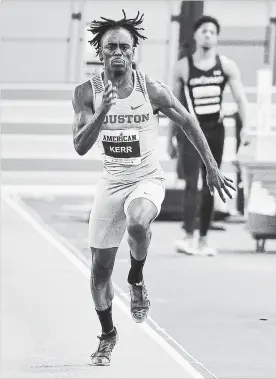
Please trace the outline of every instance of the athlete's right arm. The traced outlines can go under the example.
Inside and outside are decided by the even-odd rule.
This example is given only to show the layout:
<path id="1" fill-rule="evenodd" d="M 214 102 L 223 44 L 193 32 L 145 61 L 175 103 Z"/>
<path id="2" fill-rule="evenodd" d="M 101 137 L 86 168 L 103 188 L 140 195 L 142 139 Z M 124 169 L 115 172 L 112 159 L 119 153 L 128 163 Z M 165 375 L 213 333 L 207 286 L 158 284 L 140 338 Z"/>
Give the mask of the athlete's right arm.
<path id="1" fill-rule="evenodd" d="M 109 80 L 104 91 L 101 105 L 93 113 L 93 98 L 91 84 L 87 82 L 76 87 L 73 96 L 72 103 L 74 111 L 73 132 L 73 140 L 75 149 L 79 155 L 84 155 L 89 151 L 96 141 L 106 116 L 111 107 L 115 104 L 117 95 L 116 88 L 111 86 L 112 84 Z"/>
<path id="2" fill-rule="evenodd" d="M 233 198 L 228 188 L 229 187 L 235 190 L 235 189 L 231 183 L 233 181 L 222 175 L 214 158 L 204 134 L 198 122 L 197 118 L 190 114 L 186 109 L 174 95 L 170 89 L 165 84 L 153 80 L 146 75 L 147 87 L 149 96 L 153 109 L 158 109 L 169 118 L 177 125 L 179 125 L 190 141 L 194 145 L 202 159 L 206 167 L 207 175 L 207 182 L 212 195 L 215 187 L 224 203 L 226 200 L 223 191 L 231 198 Z"/>
<path id="3" fill-rule="evenodd" d="M 183 58 L 176 63 L 173 73 L 173 92 L 176 98 L 179 100 L 181 99 L 181 87 L 182 89 L 181 81 L 186 82 L 186 72 L 188 67 L 187 62 L 187 58 Z M 174 124 L 171 120 L 169 120 L 168 131 L 168 141 L 167 150 L 169 155 L 172 159 L 176 157 L 177 153 L 177 148 L 173 143 L 173 139 L 177 132 L 178 126 Z"/>

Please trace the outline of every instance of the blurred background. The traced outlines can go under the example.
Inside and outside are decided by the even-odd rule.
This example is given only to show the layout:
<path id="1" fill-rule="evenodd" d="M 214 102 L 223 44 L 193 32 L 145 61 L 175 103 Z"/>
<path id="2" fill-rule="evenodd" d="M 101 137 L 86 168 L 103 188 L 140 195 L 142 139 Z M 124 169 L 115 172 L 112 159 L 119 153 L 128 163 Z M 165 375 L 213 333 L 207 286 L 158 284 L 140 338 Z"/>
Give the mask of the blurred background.
<path id="1" fill-rule="evenodd" d="M 193 49 L 192 25 L 201 14 L 208 14 L 217 18 L 222 26 L 219 41 L 218 52 L 235 60 L 240 70 L 249 104 L 253 142 L 246 154 L 252 160 L 260 159 L 268 163 L 275 160 L 273 145 L 276 125 L 276 47 L 276 0 L 233 1 L 229 0 L 182 1 L 170 0 L 137 1 L 47 0 L 3 0 L 1 4 L 1 80 L 2 164 L 4 177 L 12 181 L 16 171 L 26 185 L 39 171 L 41 179 L 45 176 L 45 182 L 64 183 L 70 171 L 77 174 L 69 176 L 80 184 L 94 182 L 99 175 L 102 165 L 98 151 L 94 148 L 84 157 L 79 157 L 73 149 L 71 126 L 73 114 L 71 103 L 72 91 L 76 85 L 89 79 L 92 74 L 101 69 L 102 65 L 88 41 L 92 35 L 87 30 L 90 22 L 103 16 L 118 19 L 122 17 L 122 8 L 132 18 L 139 12 L 144 13 L 144 26 L 147 39 L 137 48 L 135 64 L 136 68 L 171 86 L 173 69 L 177 60 Z M 222 170 L 233 178 L 239 189 L 233 200 L 224 204 L 216 197 L 216 209 L 225 215 L 244 214 L 244 182 L 240 172 L 233 164 L 239 144 L 241 126 L 237 108 L 226 88 L 223 105 L 225 115 L 226 137 Z M 159 145 L 160 159 L 167 176 L 167 195 L 162 210 L 163 216 L 177 220 L 180 210 L 178 192 L 173 190 L 183 186 L 176 173 L 176 162 L 169 159 L 166 149 L 167 119 L 161 115 Z M 270 137 L 260 137 L 262 145 L 256 145 L 256 134 L 268 133 Z M 262 170 L 267 172 L 268 166 Z"/>
<path id="2" fill-rule="evenodd" d="M 220 251 L 216 258 L 191 257 L 175 253 L 174 241 L 183 237 L 182 220 L 182 202 L 185 183 L 177 175 L 176 160 L 171 160 L 167 153 L 167 120 L 161 113 L 158 145 L 161 163 L 166 174 L 166 195 L 159 218 L 152 224 L 153 236 L 145 272 L 152 305 L 150 325 L 207 378 L 276 378 L 275 353 L 276 158 L 276 0 L 215 0 L 193 1 L 159 0 L 124 1 L 110 0 L 2 0 L 0 7 L 1 45 L 1 179 L 4 198 L 2 215 L 3 233 L 3 266 L 2 274 L 5 291 L 3 311 L 5 320 L 3 350 L 6 357 L 7 377 L 81 377 L 91 377 L 86 361 L 91 339 L 98 330 L 97 319 L 91 323 L 93 309 L 89 293 L 75 288 L 82 281 L 72 273 L 59 253 L 65 246 L 81 261 L 85 263 L 88 273 L 91 261 L 87 235 L 87 224 L 97 181 L 101 177 L 102 163 L 99 153 L 95 147 L 84 156 L 79 156 L 74 150 L 72 134 L 73 111 L 71 101 L 74 87 L 88 79 L 103 67 L 88 42 L 92 38 L 87 30 L 90 22 L 101 17 L 120 19 L 124 8 L 128 17 L 135 17 L 138 11 L 144 14 L 145 39 L 137 49 L 135 67 L 172 87 L 173 68 L 177 60 L 193 49 L 192 24 L 202 14 L 216 17 L 221 25 L 218 52 L 234 59 L 240 69 L 249 105 L 251 142 L 247 148 L 240 149 L 241 118 L 228 88 L 225 92 L 223 104 L 226 135 L 222 171 L 234 180 L 238 191 L 224 204 L 215 196 L 214 228 L 209 232 L 210 244 Z M 133 370 L 123 376 L 122 360 L 129 357 L 129 367 L 145 370 L 144 377 L 156 377 L 157 364 L 151 362 L 156 353 L 151 354 L 147 336 L 130 325 L 124 333 L 132 332 L 142 340 L 129 350 L 127 334 L 119 349 L 117 377 L 131 377 Z M 129 266 L 129 249 L 125 238 L 119 249 L 114 274 L 117 295 L 128 306 L 126 276 Z M 119 322 L 126 323 L 126 316 L 116 308 Z M 54 238 L 62 242 L 62 249 L 58 243 L 47 243 Z M 88 289 L 86 278 L 83 288 Z M 34 228 L 27 229 L 30 222 Z"/>
<path id="3" fill-rule="evenodd" d="M 91 33 L 87 32 L 88 24 L 94 19 L 98 19 L 102 16 L 118 19 L 122 17 L 122 8 L 131 17 L 136 15 L 138 10 L 145 14 L 144 25 L 147 40 L 141 42 L 137 56 L 137 68 L 170 85 L 172 76 L 172 67 L 178 54 L 178 47 L 191 43 L 191 26 L 196 18 L 203 13 L 217 17 L 222 26 L 222 30 L 219 43 L 219 52 L 227 55 L 234 59 L 241 69 L 244 83 L 247 87 L 256 86 L 256 71 L 266 62 L 276 60 L 270 53 L 274 48 L 273 26 L 270 22 L 270 17 L 276 17 L 276 0 L 236 1 L 227 0 L 183 1 L 168 0 L 148 1 L 127 1 L 55 0 L 2 0 L 1 9 L 2 47 L 2 82 L 7 83 L 77 83 L 85 80 L 99 62 L 95 57 L 94 50 L 87 42 L 91 37 Z M 276 79 L 274 74 L 274 85 Z"/>

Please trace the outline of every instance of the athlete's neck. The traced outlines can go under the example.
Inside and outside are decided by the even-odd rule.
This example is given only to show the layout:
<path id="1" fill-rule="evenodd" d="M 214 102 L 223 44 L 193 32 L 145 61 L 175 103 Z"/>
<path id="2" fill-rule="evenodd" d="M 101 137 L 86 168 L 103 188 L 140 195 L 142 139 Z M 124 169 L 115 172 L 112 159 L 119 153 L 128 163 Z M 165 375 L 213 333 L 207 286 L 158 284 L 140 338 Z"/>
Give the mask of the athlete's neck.
<path id="1" fill-rule="evenodd" d="M 109 79 L 115 87 L 116 86 L 118 89 L 130 87 L 133 87 L 133 78 L 132 69 L 130 69 L 123 73 L 122 74 L 118 72 L 110 71 L 104 69 L 104 81 L 106 84 Z"/>
<path id="2" fill-rule="evenodd" d="M 216 55 L 216 50 L 214 48 L 208 49 L 201 48 L 197 48 L 194 54 L 193 55 L 195 60 L 208 60 L 214 58 Z"/>

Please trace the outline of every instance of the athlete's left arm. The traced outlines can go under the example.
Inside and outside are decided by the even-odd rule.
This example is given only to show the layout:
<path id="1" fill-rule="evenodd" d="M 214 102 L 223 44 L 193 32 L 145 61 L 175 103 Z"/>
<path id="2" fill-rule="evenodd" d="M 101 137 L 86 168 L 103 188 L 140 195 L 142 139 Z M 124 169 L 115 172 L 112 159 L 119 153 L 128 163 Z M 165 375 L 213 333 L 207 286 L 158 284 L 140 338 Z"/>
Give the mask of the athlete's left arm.
<path id="1" fill-rule="evenodd" d="M 233 96 L 237 104 L 239 113 L 242 121 L 243 137 L 249 131 L 249 125 L 248 102 L 245 93 L 243 84 L 241 79 L 241 75 L 237 65 L 234 61 L 224 56 L 221 56 L 221 62 L 225 73 L 228 77 L 228 83 L 230 87 Z"/>
<path id="2" fill-rule="evenodd" d="M 235 189 L 231 183 L 233 181 L 222 175 L 213 156 L 206 139 L 196 118 L 190 114 L 174 95 L 168 86 L 160 82 L 155 81 L 146 76 L 147 88 L 149 96 L 153 109 L 158 109 L 177 125 L 179 125 L 195 147 L 199 153 L 206 167 L 207 173 L 207 182 L 212 195 L 215 187 L 216 188 L 222 200 L 226 202 L 223 191 L 232 199 L 231 193 L 227 187 Z"/>

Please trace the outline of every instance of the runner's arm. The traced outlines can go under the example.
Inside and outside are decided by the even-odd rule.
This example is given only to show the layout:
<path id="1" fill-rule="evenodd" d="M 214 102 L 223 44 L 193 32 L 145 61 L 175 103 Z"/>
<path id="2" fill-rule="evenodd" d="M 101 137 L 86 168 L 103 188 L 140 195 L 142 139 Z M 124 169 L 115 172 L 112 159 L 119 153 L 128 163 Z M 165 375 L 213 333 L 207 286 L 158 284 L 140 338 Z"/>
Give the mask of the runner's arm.
<path id="1" fill-rule="evenodd" d="M 179 71 L 179 67 L 180 63 L 178 60 L 174 69 L 173 76 L 173 92 L 177 99 L 180 100 L 181 84 L 181 79 Z M 173 138 L 176 134 L 178 126 L 174 124 L 174 123 L 171 119 L 168 126 L 168 145 L 172 144 L 173 142 L 172 143 Z"/>
<path id="2" fill-rule="evenodd" d="M 106 116 L 111 107 L 116 103 L 117 91 L 116 87 L 111 85 L 113 84 L 109 80 L 105 87 L 101 105 L 93 113 L 93 97 L 91 84 L 88 82 L 76 87 L 74 93 L 72 101 L 74 111 L 73 134 L 74 147 L 79 155 L 84 155 L 89 151 L 96 141 Z"/>
<path id="3" fill-rule="evenodd" d="M 206 167 L 207 171 L 217 169 L 217 164 L 212 154 L 206 139 L 196 118 L 189 113 L 166 85 L 160 82 L 154 81 L 147 76 L 146 75 L 147 87 L 149 95 L 153 108 L 157 108 L 169 118 L 172 122 L 181 127 L 183 131 L 187 136 L 188 138 L 198 151 Z"/>
<path id="4" fill-rule="evenodd" d="M 238 68 L 237 64 L 232 60 L 224 56 L 221 56 L 221 60 L 224 71 L 228 77 L 228 83 L 230 87 L 233 96 L 237 104 L 239 113 L 242 121 L 242 127 L 245 133 L 249 128 L 248 102 L 245 93 L 241 78 L 240 70 Z"/>
<path id="5" fill-rule="evenodd" d="M 93 110 L 93 102 L 92 89 L 90 84 L 91 83 L 87 82 L 83 84 L 76 87 L 74 91 L 73 96 L 72 103 L 74 111 L 73 130 L 73 137 L 74 145 L 75 149 L 79 155 L 83 155 L 87 153 L 94 144 L 97 139 L 103 122 L 106 114 L 103 110 L 99 109 L 94 113 Z"/>

